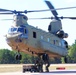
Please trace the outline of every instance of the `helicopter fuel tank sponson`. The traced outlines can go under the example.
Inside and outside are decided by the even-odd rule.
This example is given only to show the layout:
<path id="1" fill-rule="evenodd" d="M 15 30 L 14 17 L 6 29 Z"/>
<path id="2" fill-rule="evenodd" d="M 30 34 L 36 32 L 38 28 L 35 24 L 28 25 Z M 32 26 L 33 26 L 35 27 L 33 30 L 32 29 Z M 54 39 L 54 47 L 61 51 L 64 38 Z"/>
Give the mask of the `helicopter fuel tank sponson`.
<path id="1" fill-rule="evenodd" d="M 47 51 L 51 52 L 55 53 L 54 52 L 62 56 L 66 56 L 68 52 L 66 48 L 62 47 L 64 48 L 54 45 L 55 44 L 51 44 L 42 40 L 40 40 L 41 48 Z"/>

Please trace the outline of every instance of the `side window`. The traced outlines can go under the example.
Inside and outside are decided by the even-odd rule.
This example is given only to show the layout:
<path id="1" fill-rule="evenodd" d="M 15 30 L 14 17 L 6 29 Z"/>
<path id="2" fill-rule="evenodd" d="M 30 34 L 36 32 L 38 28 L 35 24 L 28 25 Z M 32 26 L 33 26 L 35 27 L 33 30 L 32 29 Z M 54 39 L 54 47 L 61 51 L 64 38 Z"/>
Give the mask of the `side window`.
<path id="1" fill-rule="evenodd" d="M 61 46 L 61 42 L 59 42 L 59 46 Z"/>
<path id="2" fill-rule="evenodd" d="M 43 39 L 43 36 L 41 36 L 41 39 Z"/>
<path id="3" fill-rule="evenodd" d="M 25 28 L 24 31 L 25 35 L 27 32 L 27 30 Z"/>
<path id="4" fill-rule="evenodd" d="M 56 44 L 56 42 L 57 41 L 53 40 L 53 43 Z"/>
<path id="5" fill-rule="evenodd" d="M 33 38 L 34 38 L 38 37 L 36 36 L 36 32 L 33 32 Z"/>
<path id="6" fill-rule="evenodd" d="M 50 42 L 50 38 L 47 38 L 47 41 Z"/>

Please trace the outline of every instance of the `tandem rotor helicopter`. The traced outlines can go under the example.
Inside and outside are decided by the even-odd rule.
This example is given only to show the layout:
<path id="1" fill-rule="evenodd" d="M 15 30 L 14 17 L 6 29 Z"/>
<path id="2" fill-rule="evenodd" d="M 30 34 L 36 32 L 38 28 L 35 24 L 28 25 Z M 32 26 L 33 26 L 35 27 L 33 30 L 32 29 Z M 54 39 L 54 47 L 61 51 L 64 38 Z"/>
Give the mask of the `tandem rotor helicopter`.
<path id="1" fill-rule="evenodd" d="M 61 8 L 55 9 L 53 5 L 52 6 L 51 2 L 45 0 L 46 5 L 47 4 L 50 9 L 48 10 L 38 10 L 30 11 L 24 10 L 26 11 L 20 11 L 3 9 L 0 8 L 0 14 L 6 14 L 6 15 L 10 14 L 14 14 L 13 19 L 14 23 L 12 27 L 11 25 L 11 28 L 9 28 L 8 32 L 5 37 L 6 37 L 7 44 L 14 50 L 17 50 L 19 53 L 20 51 L 28 54 L 38 55 L 39 54 L 44 55 L 42 54 L 46 53 L 50 56 L 48 57 L 65 57 L 65 59 L 68 52 L 68 45 L 67 41 L 66 41 L 63 39 L 68 37 L 68 34 L 63 31 L 62 26 L 61 19 L 67 18 L 68 19 L 76 19 L 75 17 L 58 17 L 58 14 L 56 10 L 60 10 L 65 9 L 75 8 L 76 7 Z M 28 18 L 25 14 L 29 13 L 38 12 L 44 12 L 47 11 L 51 11 L 54 16 L 55 17 L 43 18 L 39 18 L 42 19 L 52 19 L 52 20 L 49 25 L 48 28 L 48 32 L 44 31 L 43 30 L 32 26 L 27 23 Z M 21 54 L 19 58 L 20 60 L 21 58 Z"/>

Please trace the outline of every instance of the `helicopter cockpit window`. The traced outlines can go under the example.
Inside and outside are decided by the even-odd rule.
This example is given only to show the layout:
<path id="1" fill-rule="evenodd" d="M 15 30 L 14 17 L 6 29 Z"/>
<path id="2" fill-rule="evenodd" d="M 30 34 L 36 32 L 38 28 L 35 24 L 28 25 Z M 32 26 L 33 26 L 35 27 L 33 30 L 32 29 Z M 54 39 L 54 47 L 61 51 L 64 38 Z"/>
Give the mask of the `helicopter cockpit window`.
<path id="1" fill-rule="evenodd" d="M 24 32 L 24 28 L 18 28 L 18 30 L 16 31 L 20 32 Z"/>
<path id="2" fill-rule="evenodd" d="M 17 29 L 19 30 L 16 31 L 26 34 L 27 33 L 27 29 L 25 28 L 21 28 L 23 27 Z"/>
<path id="3" fill-rule="evenodd" d="M 47 41 L 50 42 L 50 38 L 47 38 Z"/>
<path id="4" fill-rule="evenodd" d="M 9 33 L 18 31 L 17 30 L 17 28 L 10 28 L 8 32 Z"/>
<path id="5" fill-rule="evenodd" d="M 28 20 L 27 16 L 23 16 L 23 19 Z"/>

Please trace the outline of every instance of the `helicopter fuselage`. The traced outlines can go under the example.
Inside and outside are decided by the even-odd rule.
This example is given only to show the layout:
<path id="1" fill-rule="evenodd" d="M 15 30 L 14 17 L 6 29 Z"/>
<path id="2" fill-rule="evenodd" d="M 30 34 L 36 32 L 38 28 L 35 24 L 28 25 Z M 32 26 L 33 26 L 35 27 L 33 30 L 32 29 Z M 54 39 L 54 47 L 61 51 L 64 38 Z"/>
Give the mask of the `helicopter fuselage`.
<path id="1" fill-rule="evenodd" d="M 39 53 L 44 53 L 46 50 L 47 52 L 49 55 L 49 56 L 53 57 L 66 56 L 67 54 L 67 50 L 64 43 L 64 40 L 59 38 L 53 34 L 42 30 L 43 29 L 39 29 L 35 27 L 28 25 L 23 25 L 21 26 L 17 26 L 16 28 L 16 26 L 9 29 L 9 31 L 7 35 L 6 34 L 7 42 L 11 47 L 13 50 L 19 50 L 26 53 L 31 54 L 33 51 L 34 54 Z"/>

